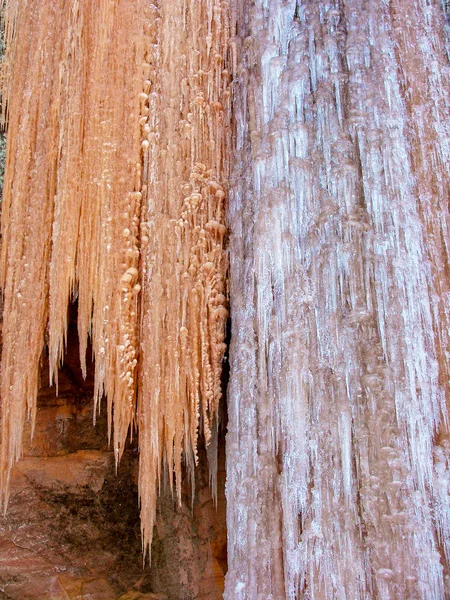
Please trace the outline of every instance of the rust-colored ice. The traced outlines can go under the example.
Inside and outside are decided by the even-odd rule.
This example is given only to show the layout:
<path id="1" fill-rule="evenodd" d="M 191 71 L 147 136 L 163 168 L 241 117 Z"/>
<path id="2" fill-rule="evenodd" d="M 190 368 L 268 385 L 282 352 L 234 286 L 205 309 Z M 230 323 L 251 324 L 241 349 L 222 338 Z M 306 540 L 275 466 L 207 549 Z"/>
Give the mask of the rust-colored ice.
<path id="1" fill-rule="evenodd" d="M 1 503 L 7 507 L 9 472 L 20 456 L 24 420 L 35 419 L 40 360 L 47 346 L 50 359 L 50 375 L 56 382 L 66 343 L 68 304 L 77 299 L 81 363 L 84 370 L 89 336 L 95 360 L 95 404 L 106 396 L 110 433 L 117 461 L 121 457 L 127 437 L 139 423 L 141 459 L 140 489 L 144 548 L 150 545 L 159 475 L 163 466 L 174 472 L 177 492 L 180 497 L 182 462 L 194 469 L 198 435 L 204 435 L 207 445 L 216 429 L 226 320 L 227 271 L 225 213 L 230 108 L 229 81 L 225 68 L 228 28 L 226 3 L 212 0 L 198 2 L 164 1 L 154 4 L 141 0 L 51 0 L 37 3 L 9 1 L 6 5 L 8 51 L 6 65 L 5 111 L 9 128 L 2 222 L 3 236 L 1 275 L 5 298 L 1 392 L 2 398 Z"/>

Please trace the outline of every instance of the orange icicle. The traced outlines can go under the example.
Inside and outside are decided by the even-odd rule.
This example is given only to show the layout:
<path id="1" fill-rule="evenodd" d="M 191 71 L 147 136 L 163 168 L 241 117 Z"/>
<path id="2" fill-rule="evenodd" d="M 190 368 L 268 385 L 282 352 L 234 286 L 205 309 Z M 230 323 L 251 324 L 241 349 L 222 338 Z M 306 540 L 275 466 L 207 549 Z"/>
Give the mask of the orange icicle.
<path id="1" fill-rule="evenodd" d="M 104 0 L 94 5 L 86 0 L 52 0 L 39 4 L 6 1 L 8 51 L 3 113 L 8 119 L 8 144 L 3 205 L 1 271 L 5 299 L 2 366 L 1 504 L 6 508 L 11 467 L 20 458 L 24 421 L 35 418 L 40 358 L 48 346 L 51 380 L 56 380 L 66 345 L 69 303 L 77 299 L 81 366 L 86 374 L 86 352 L 90 335 L 95 362 L 95 409 L 104 395 L 107 400 L 108 420 L 116 461 L 120 459 L 129 431 L 140 425 L 140 494 L 144 548 L 150 546 L 161 466 L 167 464 L 180 499 L 183 461 L 191 471 L 196 461 L 199 431 L 208 443 L 212 426 L 217 427 L 221 369 L 225 346 L 227 256 L 225 214 L 230 112 L 229 80 L 222 75 L 228 41 L 227 3 L 216 1 L 185 2 L 164 0 L 157 5 L 138 0 Z"/>

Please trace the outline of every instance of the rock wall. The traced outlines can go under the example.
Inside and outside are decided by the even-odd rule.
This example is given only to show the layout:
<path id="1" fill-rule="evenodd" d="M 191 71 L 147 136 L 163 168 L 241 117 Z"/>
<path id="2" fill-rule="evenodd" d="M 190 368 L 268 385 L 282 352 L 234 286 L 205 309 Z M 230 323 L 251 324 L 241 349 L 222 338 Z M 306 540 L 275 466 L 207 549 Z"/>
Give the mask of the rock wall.
<path id="1" fill-rule="evenodd" d="M 106 417 L 103 410 L 93 428 L 92 402 L 93 386 L 92 367 L 85 382 L 82 378 L 77 356 L 76 324 L 72 321 L 70 327 L 69 346 L 60 378 L 58 398 L 45 380 L 49 368 L 43 364 L 35 434 L 32 440 L 27 428 L 24 457 L 14 469 L 11 498 L 6 516 L 0 519 L 0 600 L 140 600 L 210 600 L 221 597 L 226 566 L 226 544 L 224 482 L 224 444 L 219 448 L 218 505 L 215 509 L 209 488 L 205 452 L 200 451 L 201 465 L 197 475 L 195 498 L 192 507 L 189 488 L 184 489 L 182 507 L 178 508 L 169 491 L 163 491 L 159 499 L 151 565 L 142 566 L 142 559 L 137 484 L 137 439 L 128 445 L 116 475 L 113 454 L 108 446 Z"/>

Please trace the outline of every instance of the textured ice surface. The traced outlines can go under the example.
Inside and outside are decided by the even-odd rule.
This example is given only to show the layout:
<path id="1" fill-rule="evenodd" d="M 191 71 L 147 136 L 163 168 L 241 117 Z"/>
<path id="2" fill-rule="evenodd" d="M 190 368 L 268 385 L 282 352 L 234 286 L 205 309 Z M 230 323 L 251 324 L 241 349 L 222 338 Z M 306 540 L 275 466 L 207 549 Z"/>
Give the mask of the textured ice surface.
<path id="1" fill-rule="evenodd" d="M 6 105 L 9 115 L 7 163 L 3 200 L 1 274 L 5 300 L 1 380 L 2 422 L 0 461 L 0 506 L 7 503 L 10 469 L 21 453 L 23 424 L 27 416 L 34 422 L 41 355 L 48 346 L 51 378 L 56 378 L 66 343 L 68 304 L 77 298 L 81 364 L 84 371 L 89 336 L 95 360 L 95 404 L 107 396 L 109 432 L 117 461 L 121 456 L 129 433 L 139 424 L 140 465 L 139 483 L 144 551 L 151 545 L 157 497 L 163 474 L 181 500 L 182 461 L 193 482 L 199 435 L 208 443 L 213 487 L 215 479 L 218 417 L 227 315 L 226 191 L 229 156 L 231 98 L 226 60 L 229 40 L 228 3 L 222 0 L 97 0 L 48 0 L 38 3 L 7 0 L 7 68 Z"/>
<path id="2" fill-rule="evenodd" d="M 229 561 L 226 600 L 365 600 L 444 599 L 450 554 L 448 397 L 449 309 L 448 203 L 449 123 L 448 3 L 444 0 L 304 0 L 235 0 L 231 18 L 233 36 L 230 41 L 228 3 L 220 0 L 128 0 L 23 2 L 8 0 L 8 38 L 17 24 L 18 42 L 7 58 L 15 64 L 8 103 L 10 129 L 3 210 L 1 272 L 6 297 L 3 327 L 1 500 L 6 501 L 9 470 L 20 454 L 23 419 L 35 414 L 40 356 L 47 343 L 54 376 L 64 352 L 68 302 L 77 294 L 82 361 L 91 332 L 96 363 L 97 401 L 106 391 L 116 456 L 120 457 L 129 428 L 139 421 L 141 458 L 140 482 L 144 547 L 150 542 L 161 467 L 168 467 L 180 489 L 183 458 L 192 474 L 199 432 L 214 444 L 226 315 L 225 201 L 229 160 L 235 161 L 229 211 L 233 332 L 227 445 Z M 234 74 L 234 152 L 230 155 L 230 57 Z M 140 382 L 137 414 L 135 406 L 136 383 Z"/>
<path id="3" fill-rule="evenodd" d="M 449 447 L 447 430 L 449 279 L 448 261 L 449 65 L 445 50 L 444 17 L 440 2 L 395 0 L 391 2 L 350 0 L 343 2 L 260 0 L 234 3 L 236 162 L 230 196 L 232 337 L 227 448 L 229 564 L 225 596 L 226 600 L 443 599 L 449 555 Z"/>

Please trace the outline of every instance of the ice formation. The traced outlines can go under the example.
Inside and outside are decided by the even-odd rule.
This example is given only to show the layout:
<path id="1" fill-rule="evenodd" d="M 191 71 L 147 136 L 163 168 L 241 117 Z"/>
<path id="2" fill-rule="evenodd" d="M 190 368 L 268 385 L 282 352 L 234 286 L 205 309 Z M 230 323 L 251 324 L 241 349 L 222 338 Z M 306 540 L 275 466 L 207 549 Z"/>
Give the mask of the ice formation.
<path id="1" fill-rule="evenodd" d="M 157 492 L 164 468 L 179 496 L 183 468 L 192 477 L 199 433 L 214 450 L 227 313 L 227 223 L 230 229 L 232 331 L 227 443 L 228 559 L 225 600 L 440 600 L 449 597 L 450 524 L 448 403 L 449 375 L 449 64 L 448 3 L 442 0 L 233 0 L 230 5 L 222 0 L 52 0 L 37 3 L 7 0 L 8 146 L 2 225 L 1 272 L 5 298 L 1 392 L 2 396 L 1 501 L 6 505 L 10 469 L 20 455 L 24 419 L 35 416 L 40 358 L 47 345 L 54 379 L 64 353 L 69 301 L 78 298 L 81 361 L 84 365 L 88 338 L 91 334 L 96 370 L 96 402 L 106 395 L 115 456 L 119 459 L 129 430 L 139 426 L 140 488 L 144 550 L 150 545 Z"/>
<path id="2" fill-rule="evenodd" d="M 448 411 L 449 367 L 449 69 L 442 6 L 436 0 L 296 0 L 234 1 L 232 10 L 234 82 L 234 166 L 229 205 L 232 330 L 227 443 L 227 521 L 229 540 L 225 600 L 443 599 L 449 597 L 450 524 Z"/>
<path id="3" fill-rule="evenodd" d="M 4 289 L 3 347 L 1 387 L 2 409 L 2 440 L 0 462 L 1 503 L 6 508 L 11 467 L 21 454 L 24 419 L 35 420 L 40 360 L 47 345 L 51 379 L 55 379 L 64 354 L 69 302 L 77 298 L 81 364 L 85 371 L 87 343 L 91 335 L 95 365 L 95 404 L 106 395 L 110 433 L 117 461 L 122 453 L 128 433 L 140 425 L 140 494 L 144 552 L 151 544 L 156 495 L 164 466 L 180 497 L 182 460 L 191 473 L 196 461 L 197 436 L 203 434 L 207 444 L 215 435 L 221 388 L 221 364 L 225 348 L 227 258 L 225 248 L 225 190 L 229 159 L 230 77 L 225 65 L 229 27 L 227 3 L 221 0 L 162 0 L 156 4 L 143 0 L 49 0 L 44 2 L 6 1 L 7 42 L 5 105 L 9 126 L 2 220 L 1 278 Z"/>

